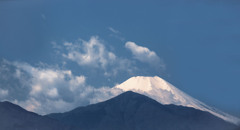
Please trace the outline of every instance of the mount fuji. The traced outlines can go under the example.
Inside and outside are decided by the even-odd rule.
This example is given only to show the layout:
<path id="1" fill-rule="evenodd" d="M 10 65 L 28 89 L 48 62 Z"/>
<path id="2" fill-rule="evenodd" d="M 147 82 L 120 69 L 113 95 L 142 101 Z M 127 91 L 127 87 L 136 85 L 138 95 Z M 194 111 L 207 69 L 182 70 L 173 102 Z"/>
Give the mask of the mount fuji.
<path id="1" fill-rule="evenodd" d="M 206 111 L 228 122 L 238 125 L 240 124 L 240 119 L 231 115 L 228 114 L 209 106 L 198 100 L 188 95 L 172 85 L 163 79 L 157 76 L 153 77 L 149 77 L 137 76 L 138 77 L 133 77 L 127 80 L 121 84 L 115 86 L 114 88 L 116 88 L 122 90 L 123 92 L 127 91 L 131 91 L 142 94 L 151 98 L 157 101 L 162 104 L 168 105 L 169 104 L 179 105 L 182 106 L 191 107 L 199 110 Z"/>
<path id="2" fill-rule="evenodd" d="M 25 110 L 17 105 L 7 102 L 0 102 L 0 129 L 16 130 L 41 129 L 46 130 L 50 129 L 67 130 L 158 130 L 162 129 L 167 130 L 235 130 L 239 129 L 239 119 L 210 107 L 203 103 L 189 96 L 161 78 L 154 76 L 156 77 L 134 77 L 111 89 L 120 89 L 122 93 L 105 101 L 85 106 L 81 106 L 69 111 L 61 113 L 53 113 L 43 116 Z"/>

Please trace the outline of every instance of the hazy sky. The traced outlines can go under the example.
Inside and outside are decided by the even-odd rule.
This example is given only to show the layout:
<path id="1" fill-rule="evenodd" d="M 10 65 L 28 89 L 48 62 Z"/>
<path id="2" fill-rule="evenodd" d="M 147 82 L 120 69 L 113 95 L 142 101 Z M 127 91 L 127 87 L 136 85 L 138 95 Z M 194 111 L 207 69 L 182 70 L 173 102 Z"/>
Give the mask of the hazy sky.
<path id="1" fill-rule="evenodd" d="M 68 110 L 80 105 L 84 105 L 102 100 L 112 94 L 106 90 L 133 76 L 158 76 L 163 78 L 193 97 L 233 115 L 240 117 L 240 46 L 240 3 L 236 0 L 165 0 L 131 1 L 123 0 L 119 1 L 109 0 L 94 1 L 90 0 L 0 0 L 0 100 L 10 100 L 30 110 L 42 113 L 47 113 L 55 110 L 62 111 Z"/>

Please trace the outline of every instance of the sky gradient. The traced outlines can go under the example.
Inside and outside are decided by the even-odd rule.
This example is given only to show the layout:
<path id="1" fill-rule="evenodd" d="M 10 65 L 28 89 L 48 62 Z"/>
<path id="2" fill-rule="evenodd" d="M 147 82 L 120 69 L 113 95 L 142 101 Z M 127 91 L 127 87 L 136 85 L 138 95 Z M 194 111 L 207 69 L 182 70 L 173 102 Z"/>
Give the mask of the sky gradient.
<path id="1" fill-rule="evenodd" d="M 112 94 L 106 90 L 134 76 L 159 76 L 193 97 L 207 104 L 236 116 L 240 117 L 240 84 L 239 80 L 240 74 L 240 3 L 236 0 L 195 0 L 191 1 L 187 0 L 137 1 L 115 1 L 105 0 L 101 1 L 85 0 L 48 0 L 1 0 L 0 5 L 0 100 L 10 100 L 28 109 L 41 113 L 53 112 L 55 108 L 49 105 L 54 104 L 61 111 L 69 110 L 77 106 L 97 102 Z"/>

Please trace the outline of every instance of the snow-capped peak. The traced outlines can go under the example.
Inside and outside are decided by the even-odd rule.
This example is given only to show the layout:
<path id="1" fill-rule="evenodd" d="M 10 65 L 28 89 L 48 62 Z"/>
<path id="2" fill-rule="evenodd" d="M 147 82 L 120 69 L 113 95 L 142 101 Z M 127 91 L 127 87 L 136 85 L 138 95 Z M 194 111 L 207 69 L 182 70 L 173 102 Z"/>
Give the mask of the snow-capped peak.
<path id="1" fill-rule="evenodd" d="M 154 77 L 150 77 L 136 76 L 138 77 L 133 77 L 124 82 L 118 86 L 116 87 L 119 88 L 120 88 L 126 91 L 134 89 L 141 91 L 146 91 L 144 92 L 151 91 L 154 87 L 155 89 L 157 88 L 161 88 L 161 89 L 170 91 L 171 89 L 164 80 L 156 76 Z"/>
<path id="2" fill-rule="evenodd" d="M 133 91 L 150 97 L 154 99 L 162 104 L 169 104 L 180 105 L 190 107 L 204 111 L 210 112 L 212 114 L 226 121 L 239 125 L 240 123 L 240 119 L 237 118 L 208 106 L 205 104 L 197 100 L 186 94 L 169 83 L 163 79 L 157 76 L 153 77 L 152 77 L 136 76 L 138 77 L 133 77 L 120 84 L 114 87 L 125 91 Z"/>

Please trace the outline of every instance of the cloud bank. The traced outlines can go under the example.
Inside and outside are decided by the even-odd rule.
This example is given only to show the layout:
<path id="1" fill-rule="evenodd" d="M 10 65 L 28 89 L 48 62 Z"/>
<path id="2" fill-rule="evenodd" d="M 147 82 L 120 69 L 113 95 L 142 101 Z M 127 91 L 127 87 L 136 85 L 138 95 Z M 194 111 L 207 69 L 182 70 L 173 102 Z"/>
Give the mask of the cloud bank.
<path id="1" fill-rule="evenodd" d="M 0 63 L 5 65 L 9 72 L 11 71 L 15 71 L 11 77 L 15 77 L 15 79 L 6 79 L 10 82 L 4 84 L 4 83 L 0 82 L 0 86 L 9 85 L 9 87 L 5 88 L 0 88 L 0 100 L 8 100 L 20 105 L 30 111 L 36 112 L 40 114 L 43 114 L 55 112 L 62 112 L 67 111 L 79 106 L 90 104 L 106 100 L 116 95 L 121 92 L 121 90 L 113 89 L 106 87 L 95 88 L 91 86 L 86 84 L 86 77 L 82 75 L 73 75 L 71 70 L 63 70 L 56 67 L 34 67 L 26 63 L 18 62 L 6 62 L 4 61 Z M 26 84 L 27 89 L 25 89 L 24 99 L 20 100 L 19 101 L 19 97 L 11 97 L 11 95 L 16 95 L 21 94 L 21 90 L 14 89 L 14 91 L 8 91 L 14 88 L 10 87 L 14 84 L 18 86 L 23 86 L 23 84 Z M 13 80 L 18 81 L 24 81 L 24 83 L 16 82 L 12 82 Z M 24 75 L 28 75 L 28 79 L 24 79 Z"/>

